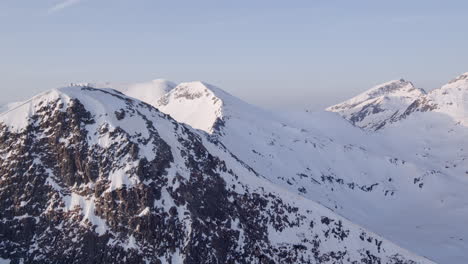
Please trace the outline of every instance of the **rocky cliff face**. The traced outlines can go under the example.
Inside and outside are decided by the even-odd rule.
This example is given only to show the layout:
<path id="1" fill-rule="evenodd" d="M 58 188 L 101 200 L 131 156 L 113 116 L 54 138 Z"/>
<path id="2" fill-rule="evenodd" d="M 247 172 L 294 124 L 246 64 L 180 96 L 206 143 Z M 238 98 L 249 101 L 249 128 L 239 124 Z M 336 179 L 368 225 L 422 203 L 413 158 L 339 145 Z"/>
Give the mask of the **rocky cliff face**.
<path id="1" fill-rule="evenodd" d="M 312 201 L 289 192 L 258 176 L 226 149 L 211 143 L 200 133 L 179 123 L 147 104 L 131 99 L 116 91 L 83 87 L 71 87 L 47 92 L 0 116 L 0 262 L 21 263 L 375 263 L 412 264 L 433 262 L 417 256 L 354 224 Z"/>

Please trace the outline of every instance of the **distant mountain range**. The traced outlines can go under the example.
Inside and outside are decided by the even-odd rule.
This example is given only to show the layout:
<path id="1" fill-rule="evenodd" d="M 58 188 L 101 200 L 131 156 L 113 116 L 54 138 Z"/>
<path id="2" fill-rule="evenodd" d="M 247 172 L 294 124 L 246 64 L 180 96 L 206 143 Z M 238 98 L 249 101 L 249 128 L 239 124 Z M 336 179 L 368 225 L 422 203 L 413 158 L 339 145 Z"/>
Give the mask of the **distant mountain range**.
<path id="1" fill-rule="evenodd" d="M 405 80 L 392 81 L 375 87 L 351 99 L 320 112 L 271 112 L 249 104 L 215 86 L 200 82 L 174 83 L 160 79 L 141 84 L 80 84 L 48 91 L 25 102 L 0 107 L 0 263 L 361 263 L 384 264 L 446 263 L 463 264 L 468 261 L 468 203 L 468 113 L 468 74 L 463 74 L 444 86 L 428 93 Z"/>
<path id="2" fill-rule="evenodd" d="M 330 107 L 326 110 L 338 113 L 353 124 L 359 127 L 372 130 L 378 130 L 391 123 L 397 122 L 414 112 L 425 112 L 429 111 L 443 114 L 457 121 L 464 125 L 468 125 L 468 117 L 467 113 L 468 105 L 468 73 L 465 73 L 442 87 L 427 93 L 422 89 L 415 88 L 412 83 L 402 79 L 398 81 L 392 81 L 375 87 L 351 99 L 339 104 Z"/>

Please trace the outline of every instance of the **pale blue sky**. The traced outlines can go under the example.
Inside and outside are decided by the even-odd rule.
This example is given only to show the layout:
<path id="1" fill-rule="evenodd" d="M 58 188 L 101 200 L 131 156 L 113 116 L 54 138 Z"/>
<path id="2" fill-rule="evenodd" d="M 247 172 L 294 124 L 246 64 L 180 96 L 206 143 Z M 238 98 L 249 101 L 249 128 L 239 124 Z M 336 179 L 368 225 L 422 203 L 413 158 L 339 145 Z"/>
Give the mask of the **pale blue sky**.
<path id="1" fill-rule="evenodd" d="M 419 87 L 431 89 L 439 86 L 461 73 L 468 71 L 468 1 L 398 0 L 387 1 L 331 0 L 286 1 L 264 0 L 235 1 L 211 0 L 171 1 L 137 0 L 0 0 L 0 102 L 25 99 L 41 91 L 77 81 L 103 81 L 130 82 L 164 78 L 178 82 L 182 81 L 201 80 L 214 84 L 250 102 L 271 108 L 281 107 L 318 109 L 350 97 L 376 84 L 394 79 L 405 78 L 412 81 Z"/>

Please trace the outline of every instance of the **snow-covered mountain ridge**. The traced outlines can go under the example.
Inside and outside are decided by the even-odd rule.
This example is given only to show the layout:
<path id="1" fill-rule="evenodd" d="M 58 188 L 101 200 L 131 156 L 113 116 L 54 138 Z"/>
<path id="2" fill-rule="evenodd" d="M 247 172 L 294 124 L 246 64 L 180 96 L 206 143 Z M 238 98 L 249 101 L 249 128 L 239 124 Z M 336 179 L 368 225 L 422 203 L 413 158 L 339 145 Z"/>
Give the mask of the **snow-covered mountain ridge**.
<path id="1" fill-rule="evenodd" d="M 387 123 L 393 122 L 399 118 L 406 109 L 416 100 L 427 93 L 424 90 L 416 88 L 412 83 L 402 79 L 389 82 L 376 86 L 369 90 L 357 96 L 342 103 L 327 108 L 328 111 L 337 112 L 353 124 L 360 127 L 372 130 L 377 130 L 381 128 Z"/>
<path id="2" fill-rule="evenodd" d="M 465 227 L 468 217 L 467 195 L 468 149 L 465 105 L 467 75 L 462 75 L 440 89 L 427 93 L 402 79 L 375 87 L 335 109 L 351 123 L 332 112 L 273 113 L 249 104 L 215 86 L 202 82 L 188 82 L 179 84 L 147 86 L 131 89 L 109 85 L 120 90 L 103 89 L 107 85 L 85 85 L 53 90 L 0 113 L 0 166 L 0 199 L 3 212 L 0 216 L 7 231 L 0 234 L 8 244 L 0 248 L 0 259 L 39 259 L 76 263 L 70 256 L 79 255 L 78 261 L 101 260 L 104 264 L 125 261 L 159 263 L 228 263 L 235 260 L 239 263 L 410 263 L 427 263 L 426 259 L 415 256 L 407 250 L 441 263 L 464 264 L 468 259 L 468 232 Z M 46 246 L 51 236 L 60 238 L 56 246 L 72 245 L 71 255 L 56 256 L 53 249 Z M 27 224 L 33 224 L 35 232 L 26 231 L 21 242 L 11 235 Z M 78 249 L 90 246 L 99 249 L 92 254 L 85 255 Z M 53 229 L 48 223 L 49 219 L 56 219 L 54 223 L 63 227 Z M 221 247 L 220 240 L 227 241 L 227 247 Z M 144 99 L 144 103 L 130 97 Z"/>
<path id="3" fill-rule="evenodd" d="M 468 72 L 459 76 L 445 85 L 428 93 L 421 89 L 415 88 L 412 83 L 403 80 L 386 83 L 375 87 L 355 97 L 337 105 L 327 108 L 327 111 L 336 112 L 356 126 L 369 130 L 379 130 L 385 126 L 399 121 L 405 118 L 413 112 L 433 112 L 445 114 L 451 118 L 456 122 L 466 125 L 468 124 L 467 112 L 468 108 Z"/>
<path id="4" fill-rule="evenodd" d="M 363 120 L 372 131 L 379 127 L 379 133 L 373 134 L 354 128 L 331 113 L 317 113 L 275 114 L 246 103 L 214 86 L 199 82 L 185 83 L 160 99 L 156 107 L 179 121 L 206 132 L 211 142 L 228 150 L 257 175 L 303 197 L 320 203 L 351 220 L 372 230 L 411 250 L 442 263 L 464 263 L 468 256 L 464 253 L 468 248 L 465 239 L 468 235 L 463 223 L 468 221 L 468 215 L 464 192 L 468 185 L 465 175 L 468 168 L 466 150 L 468 146 L 465 139 L 468 133 L 465 127 L 443 120 L 445 114 L 437 113 L 427 115 L 427 106 L 411 111 L 419 99 L 428 97 L 424 90 L 415 88 L 412 83 L 399 79 L 377 87 L 347 104 L 367 111 Z"/>
<path id="5" fill-rule="evenodd" d="M 179 123 L 147 104 L 110 89 L 100 89 L 84 86 L 55 89 L 35 97 L 0 115 L 0 261 L 15 263 L 351 263 L 428 264 L 434 262 L 418 256 L 355 224 L 313 201 L 300 196 L 255 174 L 248 166 L 226 148 L 214 142 L 205 134 Z"/>
<path id="6" fill-rule="evenodd" d="M 445 114 L 451 117 L 454 121 L 459 122 L 464 126 L 468 126 L 468 73 L 466 73 L 461 75 L 452 81 L 438 89 L 433 90 L 432 92 L 427 95 L 427 100 L 429 101 L 427 104 L 429 108 L 433 108 L 433 111 L 436 112 Z"/>

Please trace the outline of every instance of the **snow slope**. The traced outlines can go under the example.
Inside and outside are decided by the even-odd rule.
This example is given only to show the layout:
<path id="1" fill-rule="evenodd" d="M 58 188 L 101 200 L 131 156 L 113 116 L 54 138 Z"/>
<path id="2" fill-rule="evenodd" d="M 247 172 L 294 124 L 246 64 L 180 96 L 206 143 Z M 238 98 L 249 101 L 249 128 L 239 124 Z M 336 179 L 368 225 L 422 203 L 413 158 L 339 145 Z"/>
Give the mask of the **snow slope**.
<path id="1" fill-rule="evenodd" d="M 401 79 L 378 87 L 342 105 L 341 110 L 354 117 L 363 116 L 362 120 L 356 119 L 357 124 L 373 130 L 385 127 L 387 123 L 396 128 L 392 131 L 384 129 L 375 134 L 358 129 L 332 113 L 287 113 L 274 114 L 243 102 L 218 88 L 200 82 L 188 83 L 174 89 L 161 99 L 157 107 L 177 120 L 207 132 L 210 136 L 210 140 L 230 151 L 257 175 L 303 197 L 320 203 L 351 220 L 372 230 L 411 250 L 442 263 L 466 263 L 468 259 L 468 233 L 464 225 L 468 220 L 468 207 L 465 202 L 468 198 L 465 191 L 468 187 L 466 150 L 468 146 L 465 139 L 468 134 L 464 127 L 443 121 L 433 122 L 417 116 L 405 119 L 405 110 L 426 93 Z"/>

